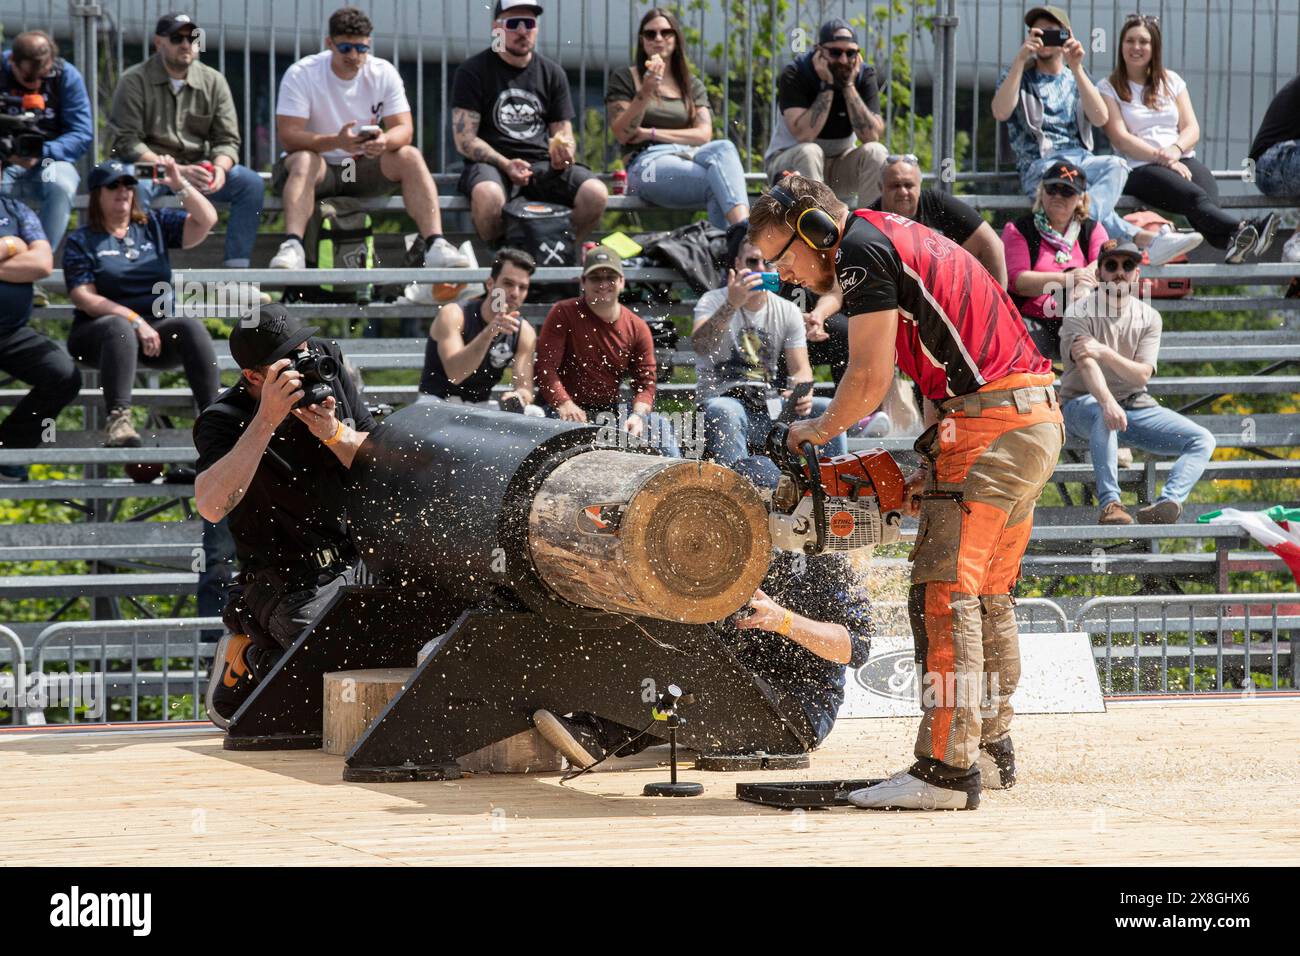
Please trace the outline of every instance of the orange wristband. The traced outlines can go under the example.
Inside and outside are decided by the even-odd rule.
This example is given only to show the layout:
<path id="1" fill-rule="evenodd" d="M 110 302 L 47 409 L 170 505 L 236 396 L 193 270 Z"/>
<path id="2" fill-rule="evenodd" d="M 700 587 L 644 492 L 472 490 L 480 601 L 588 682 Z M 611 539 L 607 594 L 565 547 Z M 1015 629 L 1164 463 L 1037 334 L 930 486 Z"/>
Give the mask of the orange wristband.
<path id="1" fill-rule="evenodd" d="M 323 440 L 323 444 L 327 446 L 331 446 L 338 443 L 343 438 L 344 426 L 342 421 L 338 421 L 335 433 L 328 439 Z"/>

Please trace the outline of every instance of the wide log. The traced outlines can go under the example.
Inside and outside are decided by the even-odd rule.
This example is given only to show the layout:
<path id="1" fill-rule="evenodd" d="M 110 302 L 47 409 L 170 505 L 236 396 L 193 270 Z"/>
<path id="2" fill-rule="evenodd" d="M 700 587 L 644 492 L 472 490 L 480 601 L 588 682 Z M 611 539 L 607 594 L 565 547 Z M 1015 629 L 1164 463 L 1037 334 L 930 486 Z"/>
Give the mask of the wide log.
<path id="1" fill-rule="evenodd" d="M 718 621 L 745 605 L 763 579 L 769 565 L 771 548 L 765 508 L 752 484 L 734 472 L 712 463 L 600 449 L 572 458 L 556 467 L 544 480 L 529 514 L 529 542 L 534 565 L 550 589 L 575 604 L 686 623 Z"/>

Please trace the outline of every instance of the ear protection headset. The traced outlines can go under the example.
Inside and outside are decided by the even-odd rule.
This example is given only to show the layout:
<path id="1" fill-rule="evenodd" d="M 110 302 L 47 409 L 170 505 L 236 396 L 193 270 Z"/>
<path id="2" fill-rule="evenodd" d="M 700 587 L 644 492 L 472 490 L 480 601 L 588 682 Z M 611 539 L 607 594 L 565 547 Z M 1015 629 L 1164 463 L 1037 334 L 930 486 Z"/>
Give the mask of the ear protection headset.
<path id="1" fill-rule="evenodd" d="M 834 247 L 840 241 L 840 229 L 834 218 L 821 207 L 812 196 L 797 198 L 783 186 L 775 185 L 767 193 L 778 201 L 784 211 L 784 221 L 806 245 L 816 251 L 823 252 Z"/>

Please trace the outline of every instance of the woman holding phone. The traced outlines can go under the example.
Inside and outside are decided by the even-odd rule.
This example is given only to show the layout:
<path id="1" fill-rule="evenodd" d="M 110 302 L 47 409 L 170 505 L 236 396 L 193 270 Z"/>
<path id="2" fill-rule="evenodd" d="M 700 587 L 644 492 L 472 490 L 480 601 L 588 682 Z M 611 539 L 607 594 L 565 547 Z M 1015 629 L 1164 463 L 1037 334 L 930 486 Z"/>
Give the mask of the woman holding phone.
<path id="1" fill-rule="evenodd" d="M 722 229 L 749 219 L 744 170 L 737 149 L 728 139 L 714 140 L 707 88 L 691 69 L 680 41 L 680 29 L 674 15 L 666 9 L 652 8 L 642 17 L 635 64 L 611 74 L 606 101 L 609 124 L 619 142 L 627 148 L 623 158 L 628 170 L 628 192 L 667 208 L 707 208 L 710 224 Z"/>
<path id="2" fill-rule="evenodd" d="M 175 313 L 169 249 L 194 247 L 204 240 L 217 220 L 216 210 L 202 193 L 182 181 L 175 160 L 167 156 L 160 163 L 167 184 L 182 203 L 182 209 L 167 208 L 144 212 L 140 207 L 132 167 L 114 159 L 100 164 L 89 174 L 88 222 L 67 236 L 63 258 L 65 282 L 76 311 L 67 344 L 72 358 L 100 370 L 108 417 L 105 444 L 110 447 L 137 447 L 142 443 L 131 421 L 131 397 L 137 365 L 166 370 L 183 366 L 200 411 L 215 398 L 219 387 L 218 365 L 211 339 L 200 319 Z"/>

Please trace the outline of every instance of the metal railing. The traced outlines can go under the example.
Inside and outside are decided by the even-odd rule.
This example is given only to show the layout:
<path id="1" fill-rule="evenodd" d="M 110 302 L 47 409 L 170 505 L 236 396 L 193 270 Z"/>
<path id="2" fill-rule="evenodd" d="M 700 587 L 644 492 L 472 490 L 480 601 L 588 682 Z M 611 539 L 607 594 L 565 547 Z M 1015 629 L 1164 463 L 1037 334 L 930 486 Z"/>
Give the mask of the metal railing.
<path id="1" fill-rule="evenodd" d="M 1044 598 L 1017 598 L 1015 606 L 1017 623 L 1022 633 L 1051 633 L 1066 632 L 1072 629 L 1067 613 L 1054 601 Z M 894 635 L 912 633 L 906 601 L 886 601 L 872 603 L 873 619 L 877 633 Z"/>
<path id="2" fill-rule="evenodd" d="M 201 641 L 201 631 L 225 631 L 219 617 L 139 620 L 60 622 L 45 628 L 34 640 L 29 656 L 34 674 L 54 683 L 57 675 L 81 673 L 94 676 L 98 682 L 91 690 L 101 698 L 93 702 L 71 695 L 62 703 L 67 724 L 113 722 L 116 702 L 128 700 L 127 713 L 116 717 L 120 720 L 139 721 L 142 696 L 161 698 L 160 715 L 150 719 L 173 720 L 205 719 L 203 696 L 215 643 Z M 175 711 L 188 700 L 185 713 Z"/>
<path id="3" fill-rule="evenodd" d="M 751 170 L 757 170 L 778 115 L 776 84 L 781 70 L 815 43 L 817 24 L 833 15 L 852 20 L 883 92 L 882 107 L 892 149 L 932 151 L 934 171 L 950 156 L 959 180 L 1004 181 L 1015 165 L 989 106 L 997 81 L 1024 41 L 1023 0 L 921 0 L 896 6 L 863 0 L 717 0 L 704 4 L 666 4 L 679 10 L 686 48 L 695 68 L 710 79 L 719 128 L 741 148 Z M 1114 68 L 1122 22 L 1131 10 L 1160 15 L 1164 37 L 1164 63 L 1186 79 L 1203 133 L 1197 156 L 1214 169 L 1239 176 L 1255 131 L 1275 91 L 1300 69 L 1300 1 L 1166 0 L 1066 0 L 1064 5 L 1088 51 L 1085 66 L 1098 82 Z M 184 6 L 206 31 L 202 59 L 228 76 L 238 106 L 245 166 L 266 168 L 278 152 L 274 116 L 279 82 L 290 63 L 320 49 L 328 16 L 343 0 L 193 0 Z M 490 5 L 477 0 L 445 0 L 439 4 L 355 0 L 373 19 L 375 54 L 395 63 L 405 80 L 416 123 L 416 143 L 437 172 L 459 162 L 450 134 L 451 90 L 457 65 L 490 44 Z M 98 3 L 0 0 L 8 37 L 26 27 L 51 29 L 86 76 L 96 112 L 96 156 L 103 147 L 101 117 L 109 108 L 117 75 L 152 54 L 152 29 L 166 6 L 157 0 L 104 0 Z M 567 68 L 580 121 L 591 108 L 603 118 L 603 97 L 611 72 L 631 62 L 637 24 L 653 0 L 554 0 L 542 18 L 537 49 Z M 619 153 L 606 122 L 596 127 L 604 165 Z M 581 148 L 589 147 L 586 123 L 577 122 Z"/>
<path id="4" fill-rule="evenodd" d="M 1075 614 L 1073 629 L 1090 634 L 1104 694 L 1117 696 L 1153 693 L 1197 694 L 1234 691 L 1245 693 L 1296 688 L 1299 664 L 1294 650 L 1300 635 L 1300 596 L 1289 594 L 1212 594 L 1204 595 L 1101 597 L 1086 601 Z"/>
<path id="5" fill-rule="evenodd" d="M 8 627 L 0 626 L 0 641 L 9 648 L 9 668 L 7 672 L 0 665 L 0 709 L 9 710 L 9 724 L 21 724 L 23 709 L 19 698 L 27 686 L 25 649 L 18 635 Z"/>

